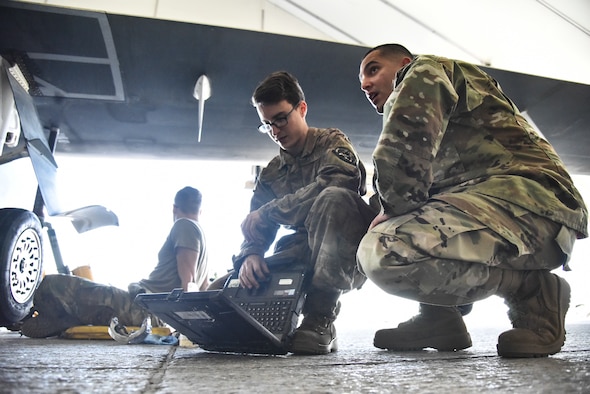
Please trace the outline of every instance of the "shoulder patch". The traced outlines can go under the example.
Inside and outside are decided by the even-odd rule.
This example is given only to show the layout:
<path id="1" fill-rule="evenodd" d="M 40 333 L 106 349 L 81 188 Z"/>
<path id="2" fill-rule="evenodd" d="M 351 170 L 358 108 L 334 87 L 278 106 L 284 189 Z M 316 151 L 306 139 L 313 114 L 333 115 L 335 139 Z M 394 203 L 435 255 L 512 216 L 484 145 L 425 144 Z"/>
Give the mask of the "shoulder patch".
<path id="1" fill-rule="evenodd" d="M 357 163 L 356 155 L 348 149 L 341 147 L 337 147 L 339 148 L 335 148 L 332 152 L 341 160 L 352 165 L 356 165 Z"/>

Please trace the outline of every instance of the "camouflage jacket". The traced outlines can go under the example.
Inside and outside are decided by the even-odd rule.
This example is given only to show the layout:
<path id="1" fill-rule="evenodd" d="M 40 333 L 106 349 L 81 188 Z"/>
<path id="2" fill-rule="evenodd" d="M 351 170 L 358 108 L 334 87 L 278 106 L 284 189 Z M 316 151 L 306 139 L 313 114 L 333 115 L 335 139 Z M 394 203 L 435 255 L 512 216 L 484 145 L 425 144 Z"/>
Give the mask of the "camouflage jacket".
<path id="1" fill-rule="evenodd" d="M 360 170 L 360 160 L 347 136 L 338 129 L 326 129 L 310 128 L 302 153 L 295 157 L 283 150 L 262 170 L 257 180 L 250 206 L 251 211 L 258 210 L 264 219 L 265 229 L 260 229 L 266 239 L 264 245 L 244 241 L 239 255 L 234 257 L 234 265 L 237 266 L 247 255 L 254 254 L 264 255 L 274 241 L 279 227 L 284 226 L 289 229 L 298 230 L 304 229 L 304 224 L 311 207 L 319 193 L 329 186 L 337 186 L 356 191 L 363 190 L 365 183 L 364 173 Z"/>
<path id="2" fill-rule="evenodd" d="M 525 119 L 510 99 L 506 97 L 495 80 L 474 65 L 435 56 L 418 56 L 399 72 L 394 83 L 394 89 L 384 108 L 383 129 L 373 155 L 376 177 L 376 185 L 384 212 L 393 216 L 398 216 L 418 208 L 431 199 L 446 201 L 470 214 L 493 229 L 519 239 L 518 230 L 510 223 L 503 223 L 486 213 L 487 202 L 491 197 L 496 203 L 505 205 L 517 215 L 527 210 L 562 224 L 576 232 L 579 238 L 587 237 L 587 210 L 564 165 L 551 145 L 538 134 Z"/>

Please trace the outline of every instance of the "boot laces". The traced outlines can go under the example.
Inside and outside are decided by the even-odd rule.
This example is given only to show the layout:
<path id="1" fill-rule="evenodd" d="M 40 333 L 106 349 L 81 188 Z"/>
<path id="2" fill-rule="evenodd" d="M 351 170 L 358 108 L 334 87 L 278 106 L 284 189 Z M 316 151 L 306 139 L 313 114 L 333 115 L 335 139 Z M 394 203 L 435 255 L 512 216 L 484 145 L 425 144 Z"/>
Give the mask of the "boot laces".
<path id="1" fill-rule="evenodd" d="M 322 335 L 329 331 L 332 324 L 334 320 L 324 316 L 307 315 L 304 318 L 302 323 L 300 327 L 301 330 L 305 330 L 314 331 Z"/>

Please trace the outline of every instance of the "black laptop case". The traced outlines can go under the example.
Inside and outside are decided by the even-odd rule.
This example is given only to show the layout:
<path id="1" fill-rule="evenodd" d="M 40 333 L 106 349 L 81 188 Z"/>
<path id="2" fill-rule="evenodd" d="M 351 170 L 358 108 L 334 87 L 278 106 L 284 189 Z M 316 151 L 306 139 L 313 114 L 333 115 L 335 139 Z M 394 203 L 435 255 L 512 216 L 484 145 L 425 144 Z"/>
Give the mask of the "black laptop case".
<path id="1" fill-rule="evenodd" d="M 303 289 L 304 270 L 273 271 L 258 289 L 249 290 L 239 286 L 239 280 L 235 277 L 229 278 L 222 290 L 198 292 L 183 292 L 180 288 L 168 293 L 155 293 L 139 294 L 135 301 L 156 316 L 205 350 L 223 352 L 263 354 L 288 354 L 289 341 L 298 323 L 305 296 Z"/>

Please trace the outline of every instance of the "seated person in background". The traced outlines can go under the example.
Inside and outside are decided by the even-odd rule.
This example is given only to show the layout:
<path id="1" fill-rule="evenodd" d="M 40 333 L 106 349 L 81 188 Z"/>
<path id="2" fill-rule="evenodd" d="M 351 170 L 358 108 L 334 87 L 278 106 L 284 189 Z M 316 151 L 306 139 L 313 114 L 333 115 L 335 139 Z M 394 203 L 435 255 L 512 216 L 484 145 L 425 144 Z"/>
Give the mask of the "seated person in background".
<path id="1" fill-rule="evenodd" d="M 147 279 L 129 285 L 129 292 L 115 287 L 101 284 L 79 277 L 68 275 L 46 275 L 35 294 L 32 312 L 37 312 L 37 316 L 29 318 L 22 323 L 21 332 L 25 336 L 37 338 L 56 336 L 70 327 L 82 325 L 109 325 L 112 317 L 117 317 L 120 324 L 127 326 L 140 326 L 148 314 L 134 302 L 135 295 L 144 292 L 169 292 L 177 287 L 187 291 L 206 290 L 208 271 L 206 245 L 204 234 L 198 223 L 202 197 L 200 191 L 191 187 L 186 187 L 177 192 L 174 200 L 173 211 L 174 224 L 158 255 L 158 263 Z"/>
<path id="2" fill-rule="evenodd" d="M 365 186 L 365 173 L 351 142 L 339 129 L 321 129 L 308 126 L 306 120 L 308 106 L 298 81 L 288 72 L 271 73 L 255 90 L 252 99 L 261 121 L 258 130 L 267 134 L 280 148 L 278 156 L 271 160 L 258 177 L 251 201 L 251 211 L 242 223 L 242 231 L 245 239 L 238 255 L 234 257 L 234 269 L 238 271 L 241 285 L 247 288 L 256 288 L 270 271 L 264 256 L 274 241 L 280 225 L 295 231 L 279 239 L 275 248 L 275 254 L 267 259 L 306 265 L 312 273 L 303 310 L 304 320 L 294 335 L 290 351 L 297 354 L 326 354 L 337 350 L 336 332 L 333 324 L 339 311 L 341 293 L 361 286 L 366 278 L 358 271 L 355 257 L 358 244 L 376 213 L 361 199 Z"/>

